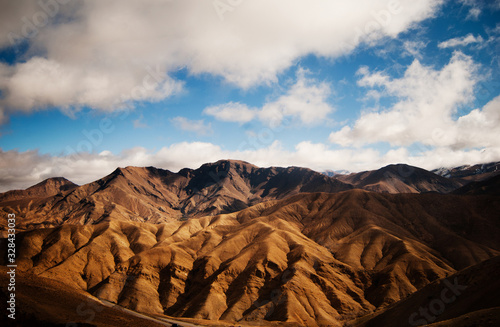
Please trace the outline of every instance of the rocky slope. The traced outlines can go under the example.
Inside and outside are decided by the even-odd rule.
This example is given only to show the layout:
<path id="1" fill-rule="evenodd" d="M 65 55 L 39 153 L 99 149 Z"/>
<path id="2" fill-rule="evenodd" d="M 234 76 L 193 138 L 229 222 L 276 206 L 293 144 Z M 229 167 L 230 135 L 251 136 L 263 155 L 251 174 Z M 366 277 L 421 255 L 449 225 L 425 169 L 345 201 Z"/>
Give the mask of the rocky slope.
<path id="1" fill-rule="evenodd" d="M 499 222 L 500 200 L 492 196 L 464 196 L 429 194 L 381 194 L 358 190 L 352 190 L 334 194 L 322 193 L 299 194 L 283 199 L 261 203 L 238 212 L 159 224 L 113 220 L 91 225 L 69 225 L 35 230 L 19 234 L 18 239 L 19 250 L 18 269 L 44 277 L 63 281 L 71 287 L 89 292 L 97 297 L 137 311 L 201 319 L 249 322 L 282 321 L 307 326 L 340 326 L 350 320 L 391 306 L 432 282 L 500 254 Z"/>
<path id="2" fill-rule="evenodd" d="M 80 326 L 85 327 L 101 326 L 116 327 L 126 327 L 145 326 L 158 327 L 171 326 L 146 317 L 142 317 L 126 311 L 120 307 L 104 303 L 84 291 L 69 287 L 65 284 L 55 280 L 29 274 L 16 274 L 16 308 L 15 321 L 5 315 L 0 315 L 0 325 L 7 327 L 23 327 L 27 326 L 58 327 Z M 8 281 L 7 269 L 0 267 L 0 299 L 3 304 L 11 297 L 7 289 Z"/>

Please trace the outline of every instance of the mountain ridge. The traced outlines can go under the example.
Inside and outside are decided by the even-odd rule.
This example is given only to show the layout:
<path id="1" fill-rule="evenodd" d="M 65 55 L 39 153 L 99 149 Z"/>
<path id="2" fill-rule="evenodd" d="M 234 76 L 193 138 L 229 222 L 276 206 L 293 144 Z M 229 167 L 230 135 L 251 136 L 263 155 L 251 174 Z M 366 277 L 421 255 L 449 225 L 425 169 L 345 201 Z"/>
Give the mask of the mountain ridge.
<path id="1" fill-rule="evenodd" d="M 132 167 L 118 168 L 110 174 L 94 182 L 80 186 L 69 191 L 33 201 L 29 199 L 16 199 L 0 202 L 2 210 L 22 214 L 27 222 L 17 227 L 21 229 L 42 226 L 55 226 L 63 222 L 84 224 L 102 221 L 110 217 L 121 220 L 161 222 L 237 211 L 263 201 L 283 198 L 292 194 L 315 191 L 336 192 L 351 189 L 352 186 L 305 168 L 296 167 L 280 168 L 260 168 L 242 161 L 221 160 L 215 163 L 206 164 L 197 169 L 184 169 L 177 173 L 153 167 Z"/>
<path id="2" fill-rule="evenodd" d="M 130 166 L 117 169 L 107 176 L 88 184 L 77 186 L 63 178 L 47 180 L 23 191 L 11 191 L 0 194 L 0 211 L 17 213 L 25 218 L 18 227 L 20 230 L 33 228 L 55 226 L 65 223 L 87 224 L 112 219 L 158 223 L 238 211 L 261 202 L 280 199 L 300 193 L 317 192 L 335 193 L 356 188 L 382 193 L 423 193 L 427 192 L 450 193 L 468 183 L 446 178 L 416 167 L 400 164 L 387 166 L 377 170 L 330 177 L 307 168 L 297 167 L 277 167 L 261 168 L 244 161 L 234 160 L 221 160 L 216 162 L 205 164 L 196 169 L 182 169 L 176 173 L 164 169 L 152 167 L 136 167 Z M 0 220 L 0 228 L 5 229 L 6 220 Z"/>
<path id="3" fill-rule="evenodd" d="M 451 180 L 436 174 L 420 168 L 404 164 L 392 164 L 376 170 L 368 171 L 346 175 L 337 175 L 336 178 L 344 182 L 349 183 L 358 188 L 377 192 L 400 193 L 414 193 L 431 192 L 448 193 L 464 185 L 465 184 L 454 180 Z"/>

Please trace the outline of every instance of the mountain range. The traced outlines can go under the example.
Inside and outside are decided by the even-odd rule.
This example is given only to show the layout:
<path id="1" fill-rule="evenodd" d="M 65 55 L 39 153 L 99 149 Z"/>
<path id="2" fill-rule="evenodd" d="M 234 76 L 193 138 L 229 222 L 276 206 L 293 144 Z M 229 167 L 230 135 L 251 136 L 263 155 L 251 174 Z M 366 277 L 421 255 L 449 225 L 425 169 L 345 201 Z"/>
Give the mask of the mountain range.
<path id="1" fill-rule="evenodd" d="M 109 175 L 92 183 L 78 186 L 63 178 L 50 179 L 27 189 L 0 194 L 0 211 L 17 215 L 17 263 L 20 281 L 27 291 L 35 290 L 38 280 L 47 292 L 39 300 L 25 296 L 22 300 L 32 309 L 20 311 L 21 319 L 43 323 L 64 323 L 57 311 L 70 316 L 78 299 L 84 296 L 100 308 L 110 304 L 139 313 L 159 324 L 172 317 L 182 320 L 181 324 L 273 326 L 412 326 L 427 324 L 452 326 L 474 322 L 494 326 L 498 319 L 500 305 L 494 296 L 500 289 L 493 277 L 500 261 L 500 218 L 499 175 L 491 169 L 480 172 L 475 169 L 446 177 L 420 168 L 400 164 L 360 173 L 329 176 L 304 168 L 260 168 L 242 161 L 223 160 L 194 169 L 184 169 L 176 173 L 151 167 L 119 168 Z M 65 301 L 55 299 L 52 315 L 42 315 L 45 297 L 58 290 L 64 291 Z M 93 325 L 118 325 L 115 312 L 106 307 L 106 314 L 86 323 Z M 465 295 L 450 294 L 448 303 L 433 301 L 450 284 Z M 418 310 L 430 307 L 431 313 L 425 316 Z M 6 253 L 2 253 L 0 264 L 6 266 Z M 0 224 L 5 235 L 6 222 L 4 218 Z M 2 252 L 5 248 L 6 238 L 0 240 Z"/>

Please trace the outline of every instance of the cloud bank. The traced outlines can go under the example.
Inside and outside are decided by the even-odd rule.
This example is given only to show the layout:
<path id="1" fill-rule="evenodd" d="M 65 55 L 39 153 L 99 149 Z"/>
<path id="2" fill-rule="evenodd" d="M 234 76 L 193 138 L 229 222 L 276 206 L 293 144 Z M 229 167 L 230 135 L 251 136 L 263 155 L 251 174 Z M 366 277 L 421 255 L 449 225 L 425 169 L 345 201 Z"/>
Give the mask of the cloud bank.
<path id="1" fill-rule="evenodd" d="M 279 166 L 287 167 L 292 165 L 311 168 L 318 171 L 335 170 L 361 171 L 371 169 L 377 169 L 386 165 L 400 162 L 428 169 L 478 163 L 478 157 L 483 162 L 500 161 L 500 145 L 485 149 L 455 150 L 448 147 L 422 148 L 418 154 L 412 154 L 406 148 L 400 147 L 384 153 L 369 148 L 355 149 L 332 149 L 326 144 L 304 141 L 297 144 L 293 150 L 286 150 L 279 141 L 274 141 L 268 147 L 236 151 L 229 151 L 211 143 L 201 142 L 181 142 L 153 151 L 141 147 L 129 149 L 117 155 L 107 151 L 98 154 L 78 153 L 66 156 L 43 155 L 35 151 L 20 152 L 15 150 L 7 151 L 0 150 L 0 192 L 15 189 L 23 189 L 50 177 L 63 176 L 78 184 L 89 183 L 110 173 L 117 167 L 134 166 L 152 166 L 177 171 L 185 167 L 196 168 L 207 162 L 214 162 L 221 159 L 237 159 L 244 160 L 262 167 Z"/>
<path id="2" fill-rule="evenodd" d="M 277 81 L 277 75 L 289 67 L 299 58 L 309 54 L 332 58 L 346 55 L 361 44 L 371 44 L 385 37 L 394 37 L 434 14 L 443 0 L 363 0 L 347 2 L 339 0 L 314 0 L 308 1 L 268 0 L 234 1 L 226 2 L 222 9 L 216 5 L 217 1 L 176 0 L 168 1 L 151 0 L 145 5 L 143 1 L 135 0 L 120 1 L 116 0 L 102 1 L 46 0 L 38 1 L 4 1 L 9 8 L 0 14 L 1 28 L 7 33 L 0 35 L 0 48 L 23 49 L 22 45 L 29 45 L 22 60 L 11 65 L 0 64 L 0 123 L 5 121 L 12 112 L 29 112 L 55 107 L 69 113 L 83 107 L 101 110 L 118 110 L 137 101 L 157 101 L 178 93 L 184 84 L 173 76 L 178 69 L 185 68 L 192 74 L 211 74 L 243 88 Z"/>

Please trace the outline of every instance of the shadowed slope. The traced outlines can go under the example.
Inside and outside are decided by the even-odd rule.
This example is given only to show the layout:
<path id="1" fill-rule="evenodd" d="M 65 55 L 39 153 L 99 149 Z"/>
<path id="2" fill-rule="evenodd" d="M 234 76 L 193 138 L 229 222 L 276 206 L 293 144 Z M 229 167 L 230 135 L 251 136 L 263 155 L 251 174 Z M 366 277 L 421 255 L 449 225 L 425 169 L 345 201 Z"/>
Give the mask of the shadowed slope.
<path id="1" fill-rule="evenodd" d="M 500 175 L 497 175 L 481 181 L 479 181 L 470 183 L 460 188 L 453 192 L 455 194 L 480 195 L 482 194 L 491 195 L 500 195 Z"/>
<path id="2" fill-rule="evenodd" d="M 363 318 L 357 323 L 350 325 L 359 327 L 380 326 L 396 327 L 409 326 L 498 326 L 500 307 L 500 298 L 497 294 L 500 290 L 500 282 L 496 276 L 500 268 L 500 255 L 491 259 L 463 270 L 444 279 L 437 280 L 411 295 L 406 299 L 392 306 L 382 313 L 372 318 Z"/>
<path id="3" fill-rule="evenodd" d="M 336 178 L 344 182 L 349 183 L 356 187 L 375 192 L 390 193 L 421 193 L 433 191 L 433 192 L 446 193 L 450 192 L 463 185 L 462 182 L 445 178 L 423 169 L 403 164 L 390 165 L 377 170 L 355 173 L 348 175 L 336 175 Z"/>

